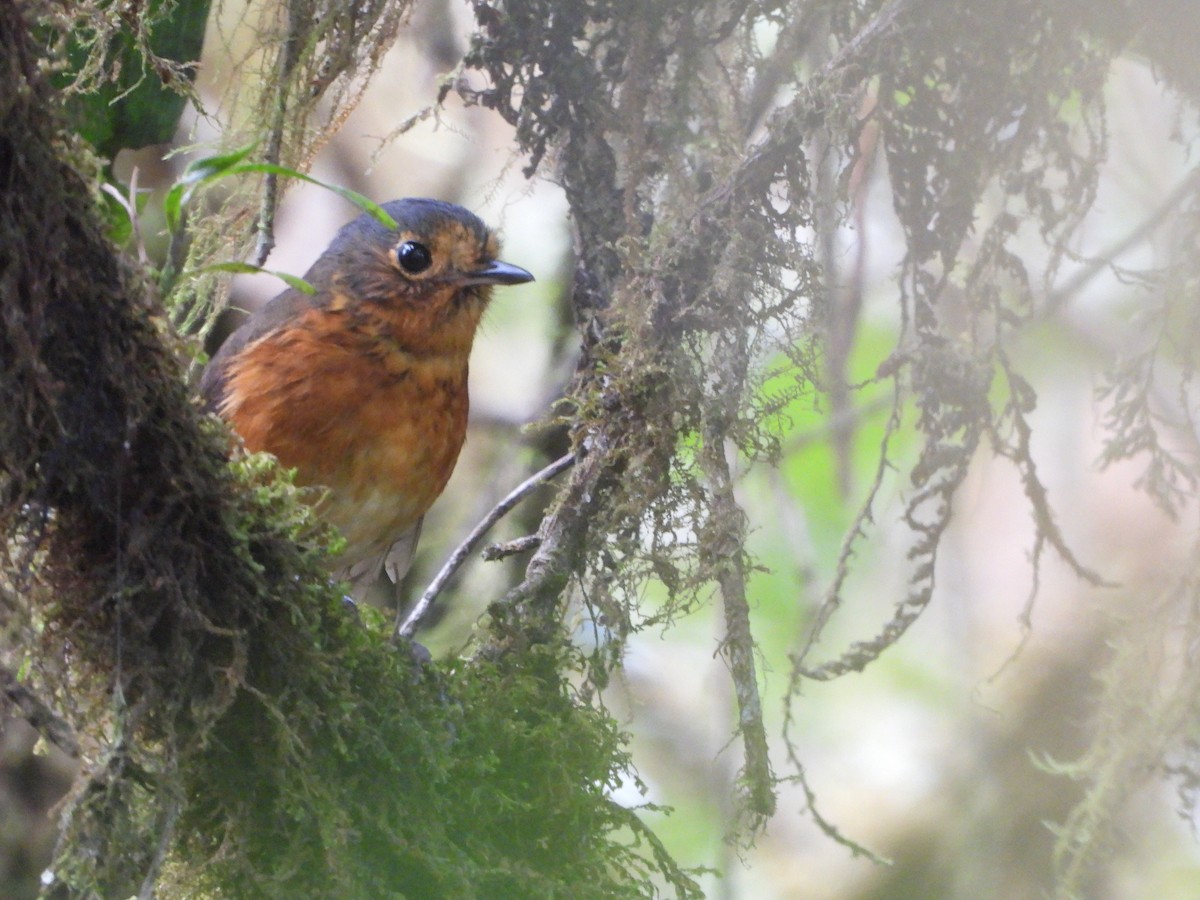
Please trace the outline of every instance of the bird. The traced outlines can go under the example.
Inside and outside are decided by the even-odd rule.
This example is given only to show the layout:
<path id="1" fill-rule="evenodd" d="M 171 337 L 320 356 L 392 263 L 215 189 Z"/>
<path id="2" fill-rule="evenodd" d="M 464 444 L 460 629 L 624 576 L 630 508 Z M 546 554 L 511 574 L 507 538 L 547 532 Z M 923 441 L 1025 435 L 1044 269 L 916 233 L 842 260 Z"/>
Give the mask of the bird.
<path id="1" fill-rule="evenodd" d="M 360 599 L 385 568 L 397 585 L 411 564 L 424 515 L 444 489 L 464 444 L 469 406 L 468 371 L 473 339 L 496 286 L 521 284 L 535 280 L 527 270 L 500 260 L 498 236 L 476 216 L 461 206 L 428 198 L 405 198 L 380 205 L 397 225 L 392 229 L 368 212 L 345 224 L 304 276 L 314 293 L 289 287 L 252 315 L 225 340 L 204 369 L 198 386 L 204 407 L 222 417 L 251 452 L 266 451 L 294 472 L 297 485 L 321 487 L 314 511 L 346 539 L 330 565 L 335 579 L 351 582 L 351 599 Z"/>

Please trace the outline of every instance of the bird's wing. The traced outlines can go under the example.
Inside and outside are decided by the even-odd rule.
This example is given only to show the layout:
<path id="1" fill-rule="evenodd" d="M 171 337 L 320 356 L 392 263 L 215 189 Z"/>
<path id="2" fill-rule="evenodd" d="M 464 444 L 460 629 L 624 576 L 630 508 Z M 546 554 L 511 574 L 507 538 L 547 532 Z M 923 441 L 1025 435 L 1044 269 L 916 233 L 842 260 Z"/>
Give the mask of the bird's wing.
<path id="1" fill-rule="evenodd" d="M 227 367 L 240 351 L 247 346 L 275 331 L 282 325 L 299 317 L 304 311 L 313 307 L 315 299 L 290 287 L 275 297 L 249 318 L 226 339 L 204 369 L 199 384 L 199 392 L 208 411 L 217 411 L 224 398 Z"/>
<path id="2" fill-rule="evenodd" d="M 335 573 L 335 580 L 343 580 L 350 583 L 349 597 L 356 603 L 361 603 L 382 573 L 386 572 L 393 585 L 398 585 L 408 571 L 414 559 L 423 520 L 423 516 L 415 525 L 397 539 L 386 552 L 362 560 Z"/>
<path id="3" fill-rule="evenodd" d="M 392 583 L 398 586 L 411 567 L 419 540 L 423 522 L 423 516 L 418 518 L 414 526 L 394 543 L 384 557 L 384 569 Z"/>

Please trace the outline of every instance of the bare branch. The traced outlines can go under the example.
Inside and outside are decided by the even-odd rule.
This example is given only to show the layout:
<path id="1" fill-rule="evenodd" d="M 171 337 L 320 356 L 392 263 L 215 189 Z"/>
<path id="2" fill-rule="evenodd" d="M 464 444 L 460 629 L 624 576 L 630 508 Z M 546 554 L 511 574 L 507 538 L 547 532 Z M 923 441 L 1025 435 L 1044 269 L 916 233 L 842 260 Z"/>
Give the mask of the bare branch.
<path id="1" fill-rule="evenodd" d="M 576 458 L 573 452 L 564 455 L 527 479 L 505 497 L 475 527 L 451 555 L 417 602 L 404 618 L 398 617 L 393 639 L 410 638 L 430 611 L 437 597 L 486 533 L 517 504 L 536 489 L 574 464 Z"/>
<path id="2" fill-rule="evenodd" d="M 740 329 L 729 329 L 718 342 L 712 357 L 714 372 L 713 395 L 704 412 L 704 440 L 699 457 L 710 495 L 708 518 L 699 534 L 703 563 L 710 568 L 720 590 L 725 620 L 725 635 L 720 648 L 728 663 L 738 705 L 739 728 L 746 760 L 741 775 L 744 811 L 750 815 L 752 828 L 760 827 L 776 811 L 775 781 L 770 762 L 754 656 L 755 651 L 746 586 L 745 540 L 746 516 L 734 497 L 733 480 L 725 444 L 745 386 L 749 359 L 746 337 Z"/>
<path id="3" fill-rule="evenodd" d="M 1118 258 L 1150 237 L 1188 198 L 1193 196 L 1200 187 L 1200 169 L 1190 173 L 1131 231 L 1091 259 L 1061 285 L 1046 296 L 1039 313 L 1043 317 L 1051 317 L 1063 309 L 1075 295 L 1104 270 L 1113 266 Z"/>
<path id="4" fill-rule="evenodd" d="M 485 561 L 495 561 L 535 549 L 540 543 L 540 538 L 536 535 L 527 535 L 507 542 L 492 544 L 485 548 L 480 554 Z"/>
<path id="5" fill-rule="evenodd" d="M 28 687 L 20 683 L 15 674 L 6 668 L 0 667 L 0 689 L 8 699 L 19 709 L 31 726 L 37 730 L 46 740 L 52 743 L 73 759 L 80 758 L 80 748 L 73 730 L 67 722 L 59 716 L 39 697 Z"/>

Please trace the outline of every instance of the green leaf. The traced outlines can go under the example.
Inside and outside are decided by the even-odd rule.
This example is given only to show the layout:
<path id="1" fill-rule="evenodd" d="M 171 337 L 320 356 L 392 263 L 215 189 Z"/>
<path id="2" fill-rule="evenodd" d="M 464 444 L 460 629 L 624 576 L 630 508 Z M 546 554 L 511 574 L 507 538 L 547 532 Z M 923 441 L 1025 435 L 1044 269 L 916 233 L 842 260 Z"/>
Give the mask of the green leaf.
<path id="1" fill-rule="evenodd" d="M 388 229 L 398 228 L 396 221 L 378 204 L 356 191 L 323 181 L 290 168 L 273 163 L 243 162 L 256 146 L 251 144 L 230 152 L 197 160 L 188 165 L 184 173 L 168 192 L 164 200 L 164 209 L 168 230 L 173 233 L 178 230 L 184 209 L 196 189 L 202 185 L 220 178 L 243 174 L 270 174 L 300 180 L 334 192 L 373 217 Z"/>
<path id="2" fill-rule="evenodd" d="M 107 227 L 109 239 L 115 244 L 124 245 L 133 234 L 133 223 L 128 205 L 115 189 L 110 184 L 103 184 L 102 188 L 103 205 L 102 209 Z"/>
<path id="3" fill-rule="evenodd" d="M 68 94 L 65 104 L 75 130 L 111 161 L 121 149 L 168 142 L 173 136 L 190 91 L 195 67 L 186 67 L 182 77 L 159 71 L 146 60 L 140 41 L 127 24 L 110 35 L 103 52 L 110 79 L 89 92 Z M 154 57 L 186 66 L 200 58 L 210 5 L 208 0 L 152 0 L 136 9 L 148 36 L 148 47 Z M 59 88 L 69 86 L 86 66 L 89 55 L 98 51 L 90 45 L 97 35 L 81 20 L 72 31 L 72 42 L 68 52 L 68 68 L 53 79 Z"/>
<path id="4" fill-rule="evenodd" d="M 227 153 L 202 158 L 189 163 L 180 179 L 180 183 L 186 185 L 195 185 L 205 181 L 220 177 L 224 174 L 231 174 L 230 170 L 240 163 L 253 152 L 257 144 L 251 143 Z"/>
<path id="5" fill-rule="evenodd" d="M 289 168 L 269 163 L 243 163 L 230 168 L 230 173 L 260 173 L 273 174 L 297 179 L 327 189 L 341 196 L 375 218 L 380 223 L 390 229 L 398 228 L 398 223 L 378 204 L 356 191 L 323 181 Z"/>
<path id="6" fill-rule="evenodd" d="M 167 229 L 170 234 L 177 233 L 184 216 L 184 207 L 192 198 L 192 194 L 199 186 L 234 173 L 233 168 L 253 152 L 258 144 L 247 144 L 235 150 L 231 150 L 226 154 L 218 154 L 189 162 L 184 172 L 167 193 L 162 202 L 163 213 L 167 219 Z"/>
<path id="7" fill-rule="evenodd" d="M 315 288 L 303 278 L 283 272 L 268 269 L 245 262 L 224 262 L 209 265 L 196 269 L 187 270 L 181 274 L 181 278 L 195 277 L 206 272 L 227 272 L 237 274 L 267 274 L 278 278 L 286 283 L 290 287 L 307 295 L 312 295 L 316 293 Z"/>
<path id="8" fill-rule="evenodd" d="M 252 143 L 227 153 L 197 159 L 189 164 L 180 178 L 170 189 L 164 199 L 164 210 L 166 222 L 169 233 L 176 233 L 182 221 L 183 210 L 191 198 L 195 190 L 201 185 L 228 175 L 235 174 L 234 167 L 255 150 L 256 144 Z"/>
<path id="9" fill-rule="evenodd" d="M 164 214 L 168 233 L 173 234 L 177 233 L 181 224 L 185 185 L 181 182 L 177 182 L 167 193 L 164 199 Z"/>

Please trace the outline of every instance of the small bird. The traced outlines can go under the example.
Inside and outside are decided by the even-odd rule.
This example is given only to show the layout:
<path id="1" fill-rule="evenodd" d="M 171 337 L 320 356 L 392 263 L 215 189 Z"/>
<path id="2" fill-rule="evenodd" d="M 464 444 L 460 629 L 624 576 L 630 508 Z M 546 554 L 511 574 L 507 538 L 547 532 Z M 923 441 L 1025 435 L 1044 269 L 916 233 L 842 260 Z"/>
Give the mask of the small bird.
<path id="1" fill-rule="evenodd" d="M 327 488 L 316 509 L 347 541 L 335 562 L 336 576 L 351 580 L 359 598 L 386 566 L 396 582 L 410 565 L 424 515 L 445 488 L 464 442 L 468 412 L 468 361 L 475 333 L 495 285 L 516 285 L 534 280 L 528 271 L 498 259 L 498 239 L 478 217 L 459 206 L 435 200 L 409 198 L 381 205 L 398 225 L 392 230 L 367 213 L 345 225 L 304 277 L 316 291 L 311 296 L 290 287 L 253 315 L 226 340 L 201 375 L 200 390 L 207 407 L 225 418 L 251 451 L 270 451 L 284 466 L 296 469 L 297 483 Z"/>

